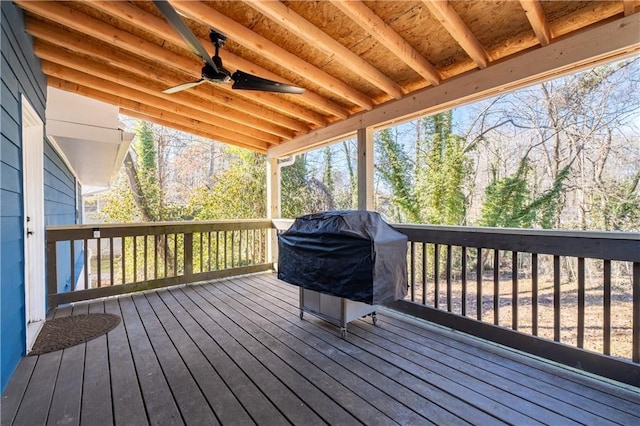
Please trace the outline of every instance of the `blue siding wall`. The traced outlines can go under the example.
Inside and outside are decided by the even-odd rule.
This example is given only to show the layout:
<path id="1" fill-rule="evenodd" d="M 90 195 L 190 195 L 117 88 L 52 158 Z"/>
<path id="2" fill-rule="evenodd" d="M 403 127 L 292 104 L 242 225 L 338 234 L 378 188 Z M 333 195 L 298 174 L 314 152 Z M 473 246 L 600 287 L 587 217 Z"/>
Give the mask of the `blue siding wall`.
<path id="1" fill-rule="evenodd" d="M 0 352 L 0 389 L 3 390 L 24 352 L 25 343 L 24 268 L 22 158 L 21 123 L 21 95 L 25 96 L 44 122 L 46 99 L 46 78 L 40 71 L 40 61 L 33 55 L 31 38 L 24 32 L 24 21 L 22 12 L 11 1 L 0 1 L 1 14 L 1 95 L 0 99 L 1 109 L 0 134 L 1 138 L 0 165 Z M 73 179 L 66 167 L 60 167 L 61 161 L 47 145 L 45 161 L 49 168 L 45 173 L 45 180 L 50 187 L 60 190 L 45 190 L 49 197 L 44 209 L 56 206 L 51 217 L 47 216 L 46 223 L 75 223 L 75 201 L 71 209 L 68 204 L 69 188 L 76 188 Z M 66 198 L 58 193 L 66 194 Z"/>
<path id="2" fill-rule="evenodd" d="M 44 150 L 44 196 L 45 226 L 56 225 L 66 225 L 76 223 L 76 183 L 75 178 L 49 143 L 45 143 Z M 58 292 L 71 291 L 71 272 L 69 243 L 58 243 L 57 271 L 58 275 Z M 76 257 L 82 259 L 82 243 L 78 242 L 75 246 Z M 75 273 L 78 274 L 78 266 Z"/>

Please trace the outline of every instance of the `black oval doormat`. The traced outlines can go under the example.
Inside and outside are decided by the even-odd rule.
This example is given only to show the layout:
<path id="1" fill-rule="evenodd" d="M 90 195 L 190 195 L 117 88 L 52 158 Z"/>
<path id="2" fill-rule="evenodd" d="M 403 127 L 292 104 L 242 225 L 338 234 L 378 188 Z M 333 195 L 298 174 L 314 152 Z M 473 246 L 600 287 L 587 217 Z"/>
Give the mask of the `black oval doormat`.
<path id="1" fill-rule="evenodd" d="M 120 317 L 112 314 L 82 314 L 56 318 L 45 322 L 37 338 L 29 355 L 38 355 L 63 349 L 88 341 L 107 333 L 118 325 L 120 321 Z"/>

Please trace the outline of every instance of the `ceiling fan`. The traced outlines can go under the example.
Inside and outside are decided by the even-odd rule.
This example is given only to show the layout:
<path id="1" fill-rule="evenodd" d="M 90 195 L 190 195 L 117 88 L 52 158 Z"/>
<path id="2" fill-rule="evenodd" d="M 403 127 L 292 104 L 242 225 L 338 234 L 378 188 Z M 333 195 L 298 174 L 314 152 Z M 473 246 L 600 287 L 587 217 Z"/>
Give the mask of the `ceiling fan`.
<path id="1" fill-rule="evenodd" d="M 238 70 L 236 70 L 233 74 L 223 67 L 222 61 L 219 55 L 219 49 L 225 44 L 226 36 L 212 29 L 210 33 L 210 39 L 215 47 L 215 55 L 211 57 L 193 33 L 184 22 L 174 8 L 165 0 L 154 0 L 155 5 L 169 23 L 183 39 L 191 51 L 203 60 L 204 64 L 201 74 L 202 78 L 196 81 L 184 83 L 164 90 L 163 93 L 174 93 L 194 87 L 206 81 L 223 84 L 233 81 L 232 89 L 251 90 L 295 94 L 302 94 L 306 89 L 266 79 Z"/>

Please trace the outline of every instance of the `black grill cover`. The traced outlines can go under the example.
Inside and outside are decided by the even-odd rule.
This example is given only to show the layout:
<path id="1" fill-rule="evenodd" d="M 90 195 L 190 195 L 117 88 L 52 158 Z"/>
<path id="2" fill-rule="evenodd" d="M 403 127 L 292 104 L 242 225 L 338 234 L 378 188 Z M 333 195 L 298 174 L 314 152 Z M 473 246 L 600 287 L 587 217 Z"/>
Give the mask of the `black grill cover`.
<path id="1" fill-rule="evenodd" d="M 279 236 L 278 278 L 291 284 L 324 293 L 370 304 L 380 304 L 394 301 L 405 297 L 407 284 L 407 237 L 384 222 L 378 213 L 365 211 L 332 211 L 307 215 L 297 218 L 292 226 Z"/>

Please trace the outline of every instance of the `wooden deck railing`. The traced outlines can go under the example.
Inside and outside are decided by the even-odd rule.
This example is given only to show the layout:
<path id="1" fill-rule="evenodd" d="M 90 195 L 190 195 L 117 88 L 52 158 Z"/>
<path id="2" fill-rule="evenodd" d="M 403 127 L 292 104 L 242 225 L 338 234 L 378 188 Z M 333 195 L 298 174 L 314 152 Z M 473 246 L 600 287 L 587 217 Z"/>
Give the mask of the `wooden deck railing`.
<path id="1" fill-rule="evenodd" d="M 431 320 L 512 346 L 520 347 L 543 356 L 561 357 L 565 346 L 587 349 L 640 364 L 640 234 L 633 233 L 509 229 L 408 225 L 393 225 L 396 229 L 408 236 L 409 302 L 430 308 L 425 315 Z M 545 346 L 525 336 L 542 337 L 564 345 Z M 504 333 L 505 328 L 519 333 Z"/>
<path id="2" fill-rule="evenodd" d="M 273 266 L 267 259 L 267 231 L 272 228 L 271 220 L 239 220 L 234 221 L 157 223 L 149 224 L 59 226 L 47 228 L 47 278 L 49 309 L 60 304 L 167 286 L 268 270 Z M 69 288 L 61 292 L 57 269 L 66 268 L 65 276 L 71 277 Z M 76 282 L 82 283 L 81 288 L 77 288 Z M 78 271 L 78 264 L 83 268 Z"/>
<path id="3" fill-rule="evenodd" d="M 484 338 L 619 380 L 635 383 L 640 381 L 640 233 L 626 233 L 480 228 L 395 224 L 394 228 L 408 236 L 408 299 L 390 304 L 392 308 Z M 269 245 L 275 241 L 270 229 L 282 231 L 290 227 L 291 220 L 264 220 L 58 227 L 47 228 L 47 266 L 49 307 L 71 302 L 160 287 L 269 270 L 274 266 L 268 259 Z M 57 268 L 63 257 L 72 277 L 79 276 L 84 288 L 59 291 Z M 75 270 L 77 264 L 86 265 L 82 271 Z"/>

